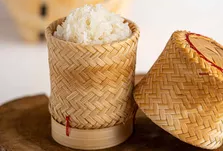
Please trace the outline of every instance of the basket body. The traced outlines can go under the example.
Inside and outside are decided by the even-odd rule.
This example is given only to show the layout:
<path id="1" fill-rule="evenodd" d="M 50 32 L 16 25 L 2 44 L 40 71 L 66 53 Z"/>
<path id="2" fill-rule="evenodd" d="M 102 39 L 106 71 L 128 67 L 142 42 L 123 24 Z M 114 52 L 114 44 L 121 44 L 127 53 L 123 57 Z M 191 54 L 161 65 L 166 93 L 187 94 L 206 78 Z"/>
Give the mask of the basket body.
<path id="1" fill-rule="evenodd" d="M 136 25 L 129 21 L 129 25 L 133 33 L 131 37 L 119 42 L 114 42 L 110 44 L 98 45 L 83 45 L 56 39 L 52 34 L 55 30 L 57 25 L 62 23 L 63 19 L 53 22 L 46 30 L 46 35 L 49 52 L 49 61 L 51 84 L 51 94 L 50 98 L 49 109 L 53 119 L 62 125 L 66 125 L 67 120 L 66 119 L 69 115 L 69 123 L 71 128 L 85 130 L 90 130 L 101 129 L 121 125 L 133 120 L 137 107 L 136 103 L 134 102 L 132 93 L 134 84 L 135 68 L 137 43 L 139 35 L 139 31 Z"/>
<path id="2" fill-rule="evenodd" d="M 174 136 L 185 142 L 201 148 L 212 149 L 216 149 L 222 144 L 223 132 L 223 126 L 222 122 L 223 116 L 222 104 L 223 94 L 222 71 L 217 68 L 222 65 L 223 60 L 220 54 L 216 55 L 211 53 L 217 53 L 214 49 L 222 49 L 223 50 L 221 46 L 211 39 L 203 36 L 189 33 L 185 31 L 178 31 L 173 34 L 162 53 L 144 78 L 139 82 L 134 91 L 134 96 L 136 101 L 139 106 L 153 122 Z M 203 51 L 195 51 L 197 48 Z M 217 64 L 213 64 L 213 58 Z M 197 45 L 191 46 L 192 42 Z"/>

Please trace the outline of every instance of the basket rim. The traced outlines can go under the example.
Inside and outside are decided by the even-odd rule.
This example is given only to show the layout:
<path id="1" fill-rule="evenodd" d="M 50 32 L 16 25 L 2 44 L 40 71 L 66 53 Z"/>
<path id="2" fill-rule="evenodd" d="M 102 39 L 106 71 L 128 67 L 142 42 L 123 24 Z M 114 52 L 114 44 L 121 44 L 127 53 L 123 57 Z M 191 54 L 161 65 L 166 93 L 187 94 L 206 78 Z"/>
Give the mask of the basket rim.
<path id="1" fill-rule="evenodd" d="M 219 43 L 213 39 L 209 37 L 199 34 L 191 32 L 185 31 L 176 31 L 175 33 L 174 31 L 174 36 L 179 36 L 179 40 L 181 41 L 174 41 L 181 46 L 178 46 L 184 51 L 187 57 L 191 59 L 191 61 L 196 63 L 196 64 L 200 65 L 203 70 L 208 70 L 208 75 L 216 78 L 221 81 L 223 80 L 223 69 L 217 64 L 210 60 L 203 54 L 199 54 L 200 52 L 200 50 L 197 51 L 196 49 L 198 48 L 191 46 L 190 41 L 188 41 L 189 36 L 193 35 L 207 40 L 213 43 L 217 46 L 221 48 L 223 48 L 223 46 Z M 191 56 L 191 53 L 193 53 L 193 56 Z"/>
<path id="2" fill-rule="evenodd" d="M 61 18 L 56 20 L 49 24 L 45 30 L 45 36 L 47 40 L 51 38 L 53 40 L 60 43 L 64 43 L 73 45 L 77 46 L 81 46 L 85 47 L 89 46 L 93 47 L 94 46 L 103 46 L 117 44 L 123 44 L 127 42 L 129 40 L 131 40 L 138 39 L 140 35 L 140 31 L 138 26 L 137 25 L 137 24 L 130 20 L 123 17 L 122 17 L 124 20 L 124 22 L 127 22 L 133 26 L 131 27 L 129 26 L 132 32 L 132 34 L 128 37 L 122 40 L 118 41 L 114 41 L 109 43 L 101 44 L 92 44 L 76 43 L 71 41 L 67 41 L 62 39 L 56 38 L 58 37 L 53 36 L 53 33 L 56 31 L 52 31 L 52 27 L 56 25 L 57 27 L 57 25 L 62 23 L 66 18 L 67 17 L 63 17 Z"/>
<path id="3" fill-rule="evenodd" d="M 192 33 L 188 32 L 187 34 L 186 32 L 186 40 L 192 49 L 194 49 L 198 54 L 201 58 L 208 62 L 213 66 L 215 67 L 222 72 L 223 72 L 223 68 L 209 59 L 208 59 L 206 55 L 205 55 L 196 47 L 194 45 L 190 40 L 189 37 L 192 36 L 197 36 L 197 37 L 205 39 L 213 43 L 220 48 L 223 48 L 219 43 L 212 39 L 208 37 L 201 35 L 202 34 Z"/>

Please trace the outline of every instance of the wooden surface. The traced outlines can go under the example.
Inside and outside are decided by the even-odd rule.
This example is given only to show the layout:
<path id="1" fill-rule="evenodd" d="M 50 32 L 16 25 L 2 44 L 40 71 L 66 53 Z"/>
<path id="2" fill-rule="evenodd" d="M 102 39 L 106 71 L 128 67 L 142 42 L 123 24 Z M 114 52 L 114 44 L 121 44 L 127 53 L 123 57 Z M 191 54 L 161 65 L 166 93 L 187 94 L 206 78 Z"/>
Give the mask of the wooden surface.
<path id="1" fill-rule="evenodd" d="M 27 97 L 15 100 L 1 106 L 0 107 L 0 151 L 74 151 L 74 150 L 62 146 L 58 144 L 52 139 L 50 129 L 50 115 L 48 111 L 48 98 L 44 95 L 38 95 L 40 96 Z M 180 141 L 163 130 L 154 124 L 140 111 L 138 111 L 137 114 L 135 126 L 135 130 L 132 136 L 124 143 L 118 146 L 108 149 L 103 151 L 180 151 L 201 151 L 204 149 L 197 148 L 187 144 Z M 223 147 L 222 149 L 218 149 L 218 151 L 223 151 Z M 140 77 L 137 77 L 137 81 Z"/>

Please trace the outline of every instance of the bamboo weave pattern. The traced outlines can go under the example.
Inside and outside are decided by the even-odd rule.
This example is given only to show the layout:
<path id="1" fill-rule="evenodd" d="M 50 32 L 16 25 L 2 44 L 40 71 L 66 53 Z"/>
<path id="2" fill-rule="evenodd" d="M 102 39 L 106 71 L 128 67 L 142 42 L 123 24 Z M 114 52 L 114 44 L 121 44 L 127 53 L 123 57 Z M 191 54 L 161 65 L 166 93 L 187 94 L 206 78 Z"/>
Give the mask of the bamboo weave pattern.
<path id="1" fill-rule="evenodd" d="M 191 47 L 186 39 L 186 35 L 190 33 L 183 31 L 177 31 L 172 35 L 163 52 L 147 74 L 137 86 L 134 91 L 134 98 L 139 106 L 153 122 L 171 134 L 185 142 L 202 148 L 211 149 L 215 149 L 222 145 L 223 131 L 223 94 L 222 71 L 215 67 L 221 67 L 223 62 L 222 47 L 212 39 L 198 35 L 192 35 L 188 37 L 197 49 L 198 48 L 202 52 L 204 56 L 202 56 Z"/>
<path id="2" fill-rule="evenodd" d="M 137 107 L 133 99 L 132 93 L 134 84 L 137 42 L 139 35 L 139 31 L 136 25 L 130 21 L 128 21 L 133 34 L 125 40 L 118 42 L 114 42 L 110 44 L 96 45 L 84 45 L 60 40 L 52 36 L 52 34 L 55 30 L 57 25 L 62 23 L 63 19 L 60 19 L 49 26 L 46 30 L 46 35 L 49 52 L 49 60 L 51 83 L 51 94 L 49 106 L 50 113 L 56 121 L 65 125 L 66 121 L 66 116 L 70 115 L 70 125 L 75 128 L 84 129 L 95 129 L 109 127 L 120 124 L 125 123 L 129 118 L 133 118 Z"/>

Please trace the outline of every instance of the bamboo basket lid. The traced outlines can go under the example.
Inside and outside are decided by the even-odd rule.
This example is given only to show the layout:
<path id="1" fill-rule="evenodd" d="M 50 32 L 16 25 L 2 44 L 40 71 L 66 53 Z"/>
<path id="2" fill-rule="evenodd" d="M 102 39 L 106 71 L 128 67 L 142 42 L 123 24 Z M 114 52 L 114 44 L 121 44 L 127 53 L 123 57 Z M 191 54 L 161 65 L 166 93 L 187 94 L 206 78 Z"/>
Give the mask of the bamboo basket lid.
<path id="1" fill-rule="evenodd" d="M 222 145 L 223 133 L 223 102 L 223 82 L 223 47 L 215 41 L 205 36 L 184 31 L 177 31 L 172 35 L 165 48 L 150 70 L 134 89 L 134 97 L 137 103 L 144 113 L 156 124 L 177 138 L 185 142 L 195 146 L 207 149 L 216 149 Z"/>
<path id="2" fill-rule="evenodd" d="M 0 151 L 74 151 L 76 150 L 62 146 L 55 142 L 51 136 L 50 131 L 51 126 L 50 123 L 50 115 L 48 111 L 48 98 L 44 95 L 38 95 L 40 96 L 26 97 L 15 100 L 1 106 L 0 107 Z M 118 146 L 112 148 L 101 150 L 104 151 L 134 151 L 138 150 L 143 151 L 180 151 L 203 151 L 203 149 L 197 148 L 182 142 L 175 138 L 158 127 L 154 124 L 139 110 L 136 116 L 135 129 L 134 134 L 124 143 Z M 137 81 L 142 77 L 136 76 Z M 217 151 L 223 151 L 223 148 L 221 148 Z"/>

